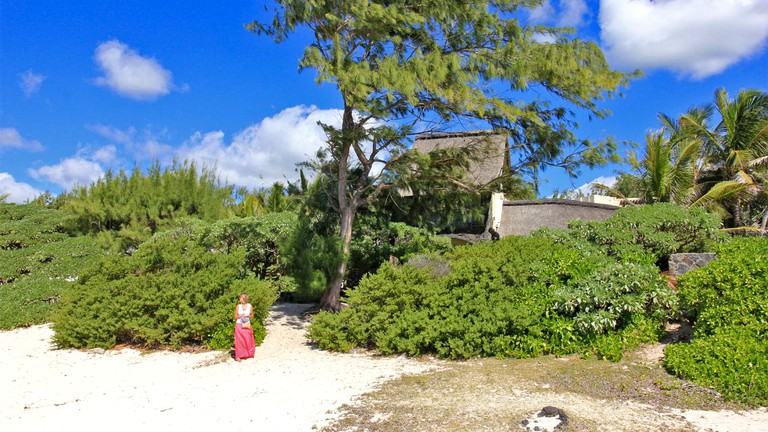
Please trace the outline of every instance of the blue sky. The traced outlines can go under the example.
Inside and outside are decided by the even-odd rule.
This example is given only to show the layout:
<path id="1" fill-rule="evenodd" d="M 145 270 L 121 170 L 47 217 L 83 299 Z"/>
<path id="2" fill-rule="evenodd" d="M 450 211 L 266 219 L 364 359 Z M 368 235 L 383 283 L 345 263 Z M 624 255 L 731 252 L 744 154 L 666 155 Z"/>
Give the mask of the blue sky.
<path id="1" fill-rule="evenodd" d="M 38 1 L 0 0 L 0 195 L 9 193 L 8 202 L 24 202 L 45 191 L 56 193 L 96 180 L 108 169 L 145 167 L 155 158 L 166 164 L 176 158 L 216 167 L 223 181 L 252 188 L 296 178 L 295 163 L 312 156 L 324 138 L 316 121 L 339 123 L 340 99 L 332 85 L 316 86 L 313 71 L 297 72 L 297 63 L 308 37 L 302 32 L 280 45 L 246 31 L 243 24 L 266 17 L 267 1 L 144 1 L 58 0 Z M 689 108 L 713 101 L 714 90 L 725 87 L 732 96 L 745 87 L 768 91 L 768 0 L 549 0 L 528 15 L 531 22 L 575 27 L 580 37 L 598 42 L 613 67 L 622 70 L 642 69 L 645 77 L 633 81 L 622 97 L 600 104 L 614 113 L 606 120 L 583 123 L 577 134 L 582 138 L 598 139 L 611 134 L 616 140 L 643 143 L 646 131 L 658 128 L 657 116 L 659 111 L 675 117 Z M 595 179 L 613 176 L 620 165 L 585 171 L 573 182 L 554 170 L 547 171 L 539 195 L 576 188 Z"/>

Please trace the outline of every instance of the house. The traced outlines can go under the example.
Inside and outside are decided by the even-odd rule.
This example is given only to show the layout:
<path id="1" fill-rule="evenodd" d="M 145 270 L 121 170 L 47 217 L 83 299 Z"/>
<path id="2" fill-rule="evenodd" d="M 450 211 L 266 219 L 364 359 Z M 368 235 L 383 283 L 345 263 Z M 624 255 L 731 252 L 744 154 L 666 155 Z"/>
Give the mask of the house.
<path id="1" fill-rule="evenodd" d="M 454 244 L 464 244 L 489 239 L 488 228 L 494 228 L 502 237 L 510 235 L 525 235 L 541 227 L 566 228 L 568 221 L 576 219 L 585 220 L 603 220 L 613 215 L 621 207 L 621 202 L 610 197 L 593 196 L 580 200 L 558 199 L 522 200 L 514 201 L 506 200 L 502 192 L 492 192 L 483 233 L 454 233 L 448 235 Z M 424 153 L 429 153 L 439 149 L 462 147 L 485 146 L 485 157 L 471 162 L 463 181 L 474 186 L 486 186 L 509 171 L 510 161 L 508 139 L 505 134 L 492 131 L 470 131 L 462 132 L 418 135 L 411 149 Z M 406 189 L 399 193 L 403 196 L 413 196 L 412 192 Z"/>
<path id="2" fill-rule="evenodd" d="M 479 187 L 487 185 L 504 174 L 505 169 L 509 167 L 509 155 L 506 135 L 493 131 L 476 130 L 476 131 L 425 134 L 417 135 L 410 151 L 417 151 L 421 153 L 428 154 L 440 149 L 462 148 L 471 149 L 484 156 L 476 160 L 471 160 L 467 172 L 463 181 L 471 186 Z M 412 196 L 413 192 L 409 189 L 400 191 L 400 196 Z"/>

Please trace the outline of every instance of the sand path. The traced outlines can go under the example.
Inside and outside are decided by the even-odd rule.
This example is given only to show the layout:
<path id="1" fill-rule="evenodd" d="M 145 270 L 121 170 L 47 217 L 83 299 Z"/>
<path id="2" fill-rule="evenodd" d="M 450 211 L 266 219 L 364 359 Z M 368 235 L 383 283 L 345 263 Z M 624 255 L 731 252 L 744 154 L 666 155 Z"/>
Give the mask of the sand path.
<path id="1" fill-rule="evenodd" d="M 307 431 L 332 419 L 332 411 L 385 380 L 405 374 L 422 372 L 431 368 L 428 363 L 401 358 L 376 358 L 360 354 L 336 354 L 318 350 L 307 344 L 304 337 L 306 324 L 298 316 L 308 305 L 278 304 L 273 309 L 267 324 L 268 336 L 256 352 L 255 358 L 237 362 L 223 352 L 191 353 L 159 352 L 147 354 L 131 349 L 100 351 L 55 350 L 51 345 L 52 330 L 48 324 L 0 333 L 0 431 L 76 430 L 81 431 L 110 430 L 150 431 L 167 429 L 188 431 L 207 430 Z"/>

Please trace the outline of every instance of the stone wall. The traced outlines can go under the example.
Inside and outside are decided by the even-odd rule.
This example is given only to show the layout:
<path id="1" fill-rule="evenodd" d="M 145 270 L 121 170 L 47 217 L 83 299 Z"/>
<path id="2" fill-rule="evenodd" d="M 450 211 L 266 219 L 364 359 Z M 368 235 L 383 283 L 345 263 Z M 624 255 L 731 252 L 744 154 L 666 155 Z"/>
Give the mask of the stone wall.
<path id="1" fill-rule="evenodd" d="M 545 199 L 539 200 L 504 201 L 504 203 L 498 231 L 502 237 L 509 235 L 525 235 L 541 227 L 566 228 L 569 221 L 577 219 L 587 221 L 608 219 L 620 208 L 609 205 L 559 199 Z"/>
<path id="2" fill-rule="evenodd" d="M 669 264 L 669 271 L 672 276 L 680 276 L 692 270 L 706 265 L 717 258 L 716 253 L 680 253 L 670 255 Z"/>

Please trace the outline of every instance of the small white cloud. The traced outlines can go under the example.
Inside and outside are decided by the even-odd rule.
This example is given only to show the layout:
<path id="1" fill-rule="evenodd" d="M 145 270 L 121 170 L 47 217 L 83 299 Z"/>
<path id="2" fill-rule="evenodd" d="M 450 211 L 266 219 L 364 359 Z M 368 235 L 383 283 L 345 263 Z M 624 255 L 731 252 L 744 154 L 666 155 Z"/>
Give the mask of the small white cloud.
<path id="1" fill-rule="evenodd" d="M 29 169 L 28 171 L 31 176 L 36 179 L 41 179 L 56 184 L 65 189 L 71 189 L 76 186 L 86 186 L 102 177 L 104 173 L 100 165 L 96 162 L 78 157 L 68 158 L 56 165 L 44 166 L 37 169 Z"/>
<path id="2" fill-rule="evenodd" d="M 173 154 L 174 148 L 170 145 L 162 143 L 168 138 L 168 132 L 165 130 L 156 131 L 148 128 L 140 132 L 135 127 L 130 127 L 124 130 L 111 126 L 99 124 L 87 125 L 86 128 L 113 143 L 121 145 L 132 154 L 133 159 L 137 161 L 143 161 L 166 158 Z"/>
<path id="3" fill-rule="evenodd" d="M 29 97 L 33 95 L 39 91 L 46 77 L 40 74 L 35 73 L 30 69 L 25 72 L 20 74 L 19 73 L 20 83 L 20 87 L 25 96 Z"/>
<path id="4" fill-rule="evenodd" d="M 109 164 L 115 161 L 117 157 L 117 150 L 115 146 L 111 145 L 107 145 L 98 149 L 94 151 L 92 157 L 93 161 L 105 164 Z"/>
<path id="5" fill-rule="evenodd" d="M 575 190 L 577 194 L 589 195 L 593 193 L 592 188 L 594 184 L 600 184 L 605 186 L 612 187 L 616 184 L 617 180 L 617 176 L 601 176 L 579 187 Z"/>
<path id="6" fill-rule="evenodd" d="M 550 0 L 543 0 L 540 5 L 533 9 L 529 11 L 529 16 L 531 20 L 538 23 L 545 22 L 555 15 L 555 11 L 551 4 Z"/>
<path id="7" fill-rule="evenodd" d="M 28 184 L 20 182 L 17 182 L 11 174 L 3 172 L 4 173 L 0 173 L 0 195 L 8 195 L 6 202 L 19 204 L 28 202 L 40 195 L 42 191 L 36 189 Z"/>
<path id="8" fill-rule="evenodd" d="M 552 0 L 544 0 L 541 4 L 529 12 L 530 19 L 535 23 L 553 23 L 558 26 L 563 27 L 577 27 L 583 25 L 589 16 L 589 9 L 585 0 L 561 0 L 557 1 L 557 6 L 553 5 Z"/>
<path id="9" fill-rule="evenodd" d="M 172 73 L 164 68 L 156 59 L 141 56 L 138 52 L 117 40 L 112 40 L 98 45 L 95 54 L 95 60 L 104 73 L 103 77 L 95 79 L 96 85 L 105 86 L 124 96 L 138 100 L 153 100 L 160 96 L 167 95 L 174 87 L 172 81 Z"/>
<path id="10" fill-rule="evenodd" d="M 136 132 L 135 128 L 130 128 L 126 131 L 106 125 L 96 124 L 94 125 L 87 125 L 86 128 L 91 131 L 115 143 L 124 144 L 128 144 L 132 141 L 132 137 Z"/>
<path id="11" fill-rule="evenodd" d="M 561 10 L 557 25 L 567 27 L 577 27 L 584 24 L 588 15 L 589 11 L 585 0 L 560 0 L 560 6 Z"/>
<path id="12" fill-rule="evenodd" d="M 0 128 L 0 153 L 5 149 L 18 149 L 30 151 L 42 151 L 44 148 L 40 141 L 24 139 L 15 128 Z"/>
<path id="13" fill-rule="evenodd" d="M 215 166 L 222 179 L 230 184 L 251 188 L 266 187 L 275 182 L 295 181 L 298 177 L 295 164 L 312 159 L 319 148 L 324 145 L 326 137 L 318 121 L 340 127 L 342 114 L 340 110 L 321 110 L 314 106 L 298 106 L 283 110 L 279 113 L 245 129 L 235 135 L 230 143 L 225 142 L 224 132 L 219 131 L 204 133 L 196 133 L 178 152 L 179 159 L 187 159 L 211 168 Z"/>
<path id="14" fill-rule="evenodd" d="M 601 36 L 608 59 L 614 67 L 625 69 L 669 69 L 682 75 L 700 79 L 720 73 L 728 67 L 760 51 L 768 38 L 768 1 L 762 0 L 602 0 L 600 7 Z"/>

